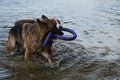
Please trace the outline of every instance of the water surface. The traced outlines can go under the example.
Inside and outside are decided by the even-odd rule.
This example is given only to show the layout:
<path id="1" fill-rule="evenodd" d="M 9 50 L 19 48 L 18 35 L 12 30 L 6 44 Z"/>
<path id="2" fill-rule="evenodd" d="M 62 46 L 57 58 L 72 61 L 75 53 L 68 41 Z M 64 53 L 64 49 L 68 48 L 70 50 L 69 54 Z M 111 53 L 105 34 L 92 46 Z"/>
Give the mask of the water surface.
<path id="1" fill-rule="evenodd" d="M 0 79 L 3 80 L 119 80 L 120 78 L 120 44 L 120 1 L 118 0 L 64 0 L 57 0 L 59 1 L 53 0 L 50 1 L 46 0 L 34 0 L 36 1 L 30 0 L 2 0 L 0 3 Z M 59 19 L 64 27 L 67 27 L 72 29 L 76 32 L 78 36 L 77 39 L 71 42 L 56 40 L 54 44 L 52 49 L 53 53 L 54 65 L 52 66 L 48 65 L 47 61 L 43 58 L 41 57 L 37 57 L 33 54 L 31 58 L 32 60 L 28 62 L 23 61 L 23 55 L 18 54 L 10 56 L 8 52 L 6 50 L 6 45 L 8 33 L 10 29 L 14 24 L 15 21 L 21 19 L 31 19 L 40 18 L 43 14 L 51 18 L 55 18 Z"/>

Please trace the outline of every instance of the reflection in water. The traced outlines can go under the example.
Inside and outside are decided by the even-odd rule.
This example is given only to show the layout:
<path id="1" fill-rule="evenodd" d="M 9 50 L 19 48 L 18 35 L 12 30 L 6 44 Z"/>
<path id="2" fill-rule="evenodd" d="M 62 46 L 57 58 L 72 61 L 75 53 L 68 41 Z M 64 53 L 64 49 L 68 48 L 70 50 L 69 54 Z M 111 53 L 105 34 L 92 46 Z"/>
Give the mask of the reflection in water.
<path id="1" fill-rule="evenodd" d="M 9 80 L 64 80 L 81 80 L 79 79 L 88 80 L 119 80 L 120 78 L 120 64 L 119 66 L 120 60 L 120 48 L 120 38 L 119 40 L 120 34 L 120 26 L 119 28 L 120 22 L 119 18 L 120 12 L 120 1 L 118 0 L 76 0 L 78 1 L 70 0 L 58 0 L 60 1 L 53 0 L 49 1 L 45 0 L 38 1 L 40 0 L 31 1 L 33 0 L 19 0 L 21 1 L 16 0 L 10 1 L 12 0 L 4 0 L 0 2 L 0 36 L 0 79 Z M 53 55 L 54 63 L 53 65 L 49 65 L 45 59 L 41 57 L 38 58 L 37 59 L 35 55 L 30 56 L 32 57 L 32 61 L 26 62 L 21 59 L 23 59 L 23 55 L 15 54 L 17 55 L 10 56 L 5 47 L 9 30 L 13 25 L 15 21 L 15 20 L 22 19 L 32 19 L 39 18 L 43 14 L 44 14 L 50 17 L 52 17 L 60 19 L 63 25 L 63 26 L 68 27 L 75 30 L 78 36 L 76 40 L 72 42 L 60 41 L 59 40 L 55 41 L 54 45 L 53 46 Z"/>

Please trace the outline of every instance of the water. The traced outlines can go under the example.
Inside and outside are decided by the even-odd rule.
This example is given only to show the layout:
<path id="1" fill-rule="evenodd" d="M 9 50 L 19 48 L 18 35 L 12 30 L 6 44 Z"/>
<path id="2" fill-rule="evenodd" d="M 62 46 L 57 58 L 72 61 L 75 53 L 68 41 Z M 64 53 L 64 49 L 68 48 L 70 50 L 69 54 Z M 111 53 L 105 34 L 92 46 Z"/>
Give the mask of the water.
<path id="1" fill-rule="evenodd" d="M 57 0 L 59 1 L 53 0 L 50 1 L 46 0 L 34 0 L 36 1 L 30 0 L 2 0 L 0 3 L 0 58 L 0 79 L 3 80 L 120 80 L 120 46 L 120 1 L 118 0 L 64 0 Z M 54 44 L 52 49 L 53 53 L 54 64 L 53 66 L 49 65 L 45 59 L 41 57 L 37 58 L 33 55 L 32 57 L 32 61 L 27 62 L 23 61 L 23 55 L 18 55 L 18 54 L 11 56 L 9 54 L 6 50 L 6 44 L 8 33 L 10 29 L 14 24 L 15 21 L 21 19 L 31 19 L 40 18 L 42 14 L 43 14 L 51 18 L 55 18 L 59 19 L 64 27 L 67 27 L 72 29 L 76 32 L 78 36 L 77 39 L 71 42 L 57 40 Z"/>

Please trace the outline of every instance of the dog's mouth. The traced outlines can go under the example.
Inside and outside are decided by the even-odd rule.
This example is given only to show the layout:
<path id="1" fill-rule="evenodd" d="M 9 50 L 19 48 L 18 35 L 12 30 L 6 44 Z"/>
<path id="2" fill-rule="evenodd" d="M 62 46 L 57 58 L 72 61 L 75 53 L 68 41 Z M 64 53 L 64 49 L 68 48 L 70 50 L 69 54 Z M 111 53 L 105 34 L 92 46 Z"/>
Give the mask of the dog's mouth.
<path id="1" fill-rule="evenodd" d="M 54 29 L 51 29 L 46 32 L 44 37 L 43 40 L 43 42 L 49 33 L 50 32 L 52 32 L 52 35 L 49 40 L 51 40 L 56 39 L 55 34 L 62 35 L 64 34 L 61 30 L 57 28 L 52 28 Z"/>
<path id="2" fill-rule="evenodd" d="M 63 35 L 64 33 L 60 30 L 62 29 L 59 29 L 55 27 L 56 28 L 54 28 L 50 30 L 48 30 L 54 34 Z"/>

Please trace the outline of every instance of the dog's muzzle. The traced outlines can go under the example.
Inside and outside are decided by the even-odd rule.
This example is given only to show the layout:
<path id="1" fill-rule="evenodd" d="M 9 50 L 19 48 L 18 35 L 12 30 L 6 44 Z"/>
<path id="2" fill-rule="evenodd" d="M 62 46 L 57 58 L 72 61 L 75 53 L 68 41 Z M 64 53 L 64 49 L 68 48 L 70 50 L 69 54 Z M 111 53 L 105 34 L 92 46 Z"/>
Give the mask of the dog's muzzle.
<path id="1" fill-rule="evenodd" d="M 50 30 L 48 30 L 54 34 L 58 34 L 61 35 L 65 34 L 61 31 L 62 28 L 61 26 L 61 29 L 55 28 L 54 28 Z"/>

